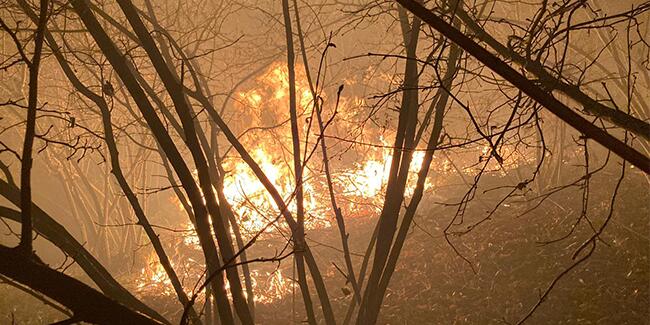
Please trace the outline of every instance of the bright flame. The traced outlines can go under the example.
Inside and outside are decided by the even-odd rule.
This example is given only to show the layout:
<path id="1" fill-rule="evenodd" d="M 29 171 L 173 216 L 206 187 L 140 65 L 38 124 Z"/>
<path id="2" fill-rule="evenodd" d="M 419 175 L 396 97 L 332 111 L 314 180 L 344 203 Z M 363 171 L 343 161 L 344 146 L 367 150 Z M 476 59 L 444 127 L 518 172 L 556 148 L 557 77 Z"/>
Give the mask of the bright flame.
<path id="1" fill-rule="evenodd" d="M 242 122 L 241 130 L 234 130 L 244 134 L 240 139 L 271 182 L 285 200 L 290 200 L 288 206 L 291 213 L 295 216 L 297 209 L 293 196 L 295 185 L 288 103 L 289 86 L 287 70 L 285 64 L 276 64 L 256 79 L 255 87 L 238 93 L 238 113 Z M 380 211 L 389 175 L 392 156 L 391 144 L 379 133 L 380 145 L 353 152 L 352 156 L 361 156 L 361 160 L 353 161 L 348 157 L 338 157 L 335 149 L 329 152 L 333 184 L 338 203 L 347 219 L 374 216 Z M 307 230 L 327 228 L 335 223 L 330 201 L 326 176 L 322 170 L 322 155 L 316 141 L 320 133 L 313 112 L 313 97 L 301 69 L 297 69 L 296 84 L 301 144 L 306 153 L 314 152 L 303 172 L 305 226 Z M 283 220 L 267 228 L 268 223 L 274 222 L 279 213 L 276 203 L 246 163 L 237 156 L 227 156 L 222 163 L 225 173 L 223 180 L 223 194 L 232 208 L 245 242 L 266 227 L 268 233 L 288 229 Z M 251 268 L 251 274 L 256 303 L 270 303 L 284 297 L 293 290 L 293 281 L 286 279 L 280 270 L 269 272 Z M 354 121 L 359 118 L 357 111 L 365 105 L 364 98 L 345 97 L 340 99 L 340 104 L 336 130 L 327 132 L 331 134 L 341 130 L 355 130 L 359 127 Z M 137 282 L 139 288 L 159 287 L 164 293 L 172 294 L 171 284 L 153 254 Z M 410 165 L 405 197 L 411 196 L 415 188 L 416 175 L 422 167 L 425 151 L 414 151 Z M 199 252 L 201 248 L 195 231 L 181 238 L 183 248 Z M 179 270 L 194 270 L 199 263 L 185 261 Z M 437 169 L 450 170 L 449 161 L 444 160 Z M 197 281 L 201 274 L 190 274 L 187 281 Z M 434 185 L 427 180 L 424 189 L 430 189 Z M 183 259 L 185 256 L 171 256 L 176 260 Z M 246 130 L 252 125 L 259 127 L 253 130 Z M 189 222 L 186 227 L 194 229 Z M 320 94 L 325 100 L 327 94 Z"/>
<path id="2" fill-rule="evenodd" d="M 252 283 L 254 294 L 254 299 L 256 303 L 266 304 L 273 303 L 274 301 L 282 299 L 292 292 L 294 284 L 291 280 L 286 280 L 281 271 L 277 270 L 273 272 L 262 272 L 258 270 L 253 270 L 251 273 Z M 263 283 L 257 279 L 266 279 Z"/>
<path id="3" fill-rule="evenodd" d="M 162 294 L 169 296 L 174 294 L 174 291 L 170 281 L 162 265 L 158 261 L 156 253 L 152 253 L 147 260 L 147 266 L 142 269 L 140 275 L 136 281 L 136 284 L 138 292 L 143 293 L 152 291 L 156 291 L 156 295 L 161 293 L 156 290 L 162 290 Z"/>

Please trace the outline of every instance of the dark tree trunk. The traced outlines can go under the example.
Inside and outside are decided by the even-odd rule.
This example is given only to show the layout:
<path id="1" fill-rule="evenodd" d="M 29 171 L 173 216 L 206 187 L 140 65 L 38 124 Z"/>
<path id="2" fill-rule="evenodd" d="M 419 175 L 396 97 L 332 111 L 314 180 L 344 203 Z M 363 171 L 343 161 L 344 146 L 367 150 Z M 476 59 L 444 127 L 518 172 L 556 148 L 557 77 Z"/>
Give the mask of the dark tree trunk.
<path id="1" fill-rule="evenodd" d="M 54 270 L 17 250 L 0 245 L 0 273 L 45 295 L 73 311 L 73 320 L 77 322 L 83 321 L 91 323 L 112 325 L 117 324 L 163 324 L 148 317 L 134 311 L 105 296 L 99 292 L 89 287 L 80 281 Z"/>

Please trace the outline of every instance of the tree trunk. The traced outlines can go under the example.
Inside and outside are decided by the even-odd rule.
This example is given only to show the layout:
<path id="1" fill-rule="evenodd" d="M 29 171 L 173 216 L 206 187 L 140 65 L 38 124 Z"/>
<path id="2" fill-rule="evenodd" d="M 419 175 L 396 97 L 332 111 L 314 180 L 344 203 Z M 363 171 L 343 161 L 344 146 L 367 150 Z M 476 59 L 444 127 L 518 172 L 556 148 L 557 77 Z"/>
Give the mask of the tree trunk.
<path id="1" fill-rule="evenodd" d="M 85 0 L 73 0 L 71 4 L 96 42 L 115 70 L 133 98 L 156 139 L 164 151 L 177 174 L 191 202 L 196 220 L 196 230 L 204 253 L 209 274 L 216 272 L 219 268 L 218 254 L 211 235 L 207 211 L 204 206 L 200 192 L 195 183 L 191 173 L 174 143 L 139 84 L 127 62 L 126 57 L 122 55 L 98 22 Z M 233 324 L 232 314 L 226 296 L 225 288 L 222 277 L 217 276 L 212 284 L 218 302 L 219 314 L 223 324 Z"/>
<path id="2" fill-rule="evenodd" d="M 594 140 L 646 173 L 650 175 L 650 160 L 638 151 L 594 125 L 575 112 L 529 80 L 501 60 L 437 16 L 420 4 L 412 0 L 395 0 L 400 4 L 421 18 L 430 26 L 458 45 L 482 63 L 511 83 L 517 88 L 542 105 L 562 120 L 589 138 Z"/>
<path id="3" fill-rule="evenodd" d="M 80 281 L 54 270 L 14 249 L 0 245 L 0 273 L 45 295 L 72 310 L 74 314 L 72 319 L 77 322 L 83 321 L 91 323 L 112 325 L 117 324 L 163 324 L 136 312 L 112 300 L 86 285 Z"/>
<path id="4" fill-rule="evenodd" d="M 31 60 L 26 57 L 22 57 L 29 69 L 29 81 L 28 102 L 26 124 L 26 128 L 21 161 L 21 197 L 20 204 L 22 217 L 20 243 L 18 247 L 24 254 L 29 255 L 33 254 L 32 233 L 32 213 L 31 208 L 32 204 L 31 193 L 31 170 L 33 162 L 32 155 L 32 150 L 35 136 L 36 118 L 38 99 L 38 77 L 44 38 L 44 32 L 48 15 L 49 0 L 40 0 L 40 9 L 34 41 L 34 52 Z M 19 48 L 22 44 L 16 44 Z"/>

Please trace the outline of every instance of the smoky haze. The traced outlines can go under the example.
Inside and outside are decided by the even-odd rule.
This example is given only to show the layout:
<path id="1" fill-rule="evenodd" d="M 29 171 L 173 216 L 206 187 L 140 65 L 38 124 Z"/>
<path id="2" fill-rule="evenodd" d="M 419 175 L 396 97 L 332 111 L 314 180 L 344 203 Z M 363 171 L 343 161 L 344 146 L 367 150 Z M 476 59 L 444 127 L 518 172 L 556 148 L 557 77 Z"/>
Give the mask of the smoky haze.
<path id="1" fill-rule="evenodd" d="M 10 324 L 376 324 L 647 324 L 650 317 L 650 159 L 650 1 L 529 1 L 407 0 L 391 1 L 172 1 L 0 0 L 0 324 Z"/>

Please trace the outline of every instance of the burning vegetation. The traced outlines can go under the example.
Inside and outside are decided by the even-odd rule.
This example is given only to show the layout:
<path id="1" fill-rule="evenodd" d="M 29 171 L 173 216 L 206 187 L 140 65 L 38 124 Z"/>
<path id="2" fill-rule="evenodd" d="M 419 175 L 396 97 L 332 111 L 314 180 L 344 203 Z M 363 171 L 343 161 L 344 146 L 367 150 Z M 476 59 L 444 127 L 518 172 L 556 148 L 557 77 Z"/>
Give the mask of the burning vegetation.
<path id="1" fill-rule="evenodd" d="M 604 1 L 373 1 L 344 3 L 339 1 L 220 2 L 15 0 L 1 3 L 0 176 L 0 323 L 197 324 L 332 324 L 643 323 L 650 317 L 649 181 L 650 47 L 647 42 L 650 2 L 626 1 L 610 5 Z"/>

